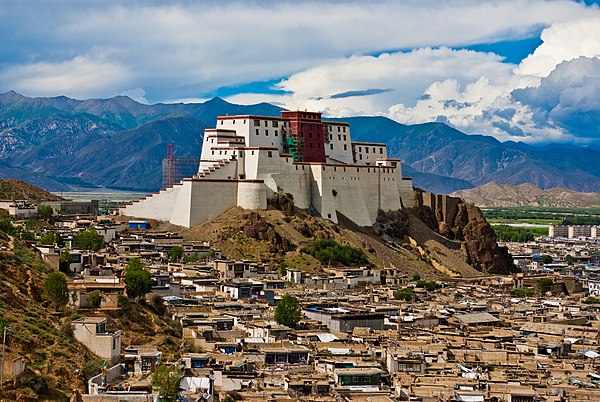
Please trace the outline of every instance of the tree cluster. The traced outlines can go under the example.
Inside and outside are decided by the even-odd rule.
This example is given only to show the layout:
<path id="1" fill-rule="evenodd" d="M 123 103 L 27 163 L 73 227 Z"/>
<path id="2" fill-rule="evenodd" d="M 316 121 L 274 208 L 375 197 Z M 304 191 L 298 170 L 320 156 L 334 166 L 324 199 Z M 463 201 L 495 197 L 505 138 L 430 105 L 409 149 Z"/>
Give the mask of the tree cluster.
<path id="1" fill-rule="evenodd" d="M 363 251 L 354 247 L 341 245 L 332 239 L 319 239 L 314 241 L 303 250 L 303 251 L 312 256 L 324 264 L 332 264 L 346 266 L 351 266 L 369 263 L 367 257 Z"/>

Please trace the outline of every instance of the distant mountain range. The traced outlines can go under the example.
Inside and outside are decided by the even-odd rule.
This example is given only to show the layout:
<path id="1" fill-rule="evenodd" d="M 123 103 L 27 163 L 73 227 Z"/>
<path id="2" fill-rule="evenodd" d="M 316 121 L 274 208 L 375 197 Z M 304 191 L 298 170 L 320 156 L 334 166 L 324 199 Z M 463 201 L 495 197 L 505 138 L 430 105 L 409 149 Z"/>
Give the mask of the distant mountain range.
<path id="1" fill-rule="evenodd" d="M 450 194 L 453 196 L 462 198 L 465 202 L 474 204 L 479 207 L 500 207 L 533 206 L 574 207 L 582 208 L 585 207 L 600 207 L 600 193 L 592 192 L 579 192 L 559 187 L 545 190 L 528 183 L 513 186 L 494 183 L 488 183 L 482 186 L 470 189 L 460 190 Z"/>
<path id="2" fill-rule="evenodd" d="M 217 116 L 240 114 L 279 115 L 280 108 L 266 103 L 245 106 L 232 104 L 218 98 L 199 104 L 165 104 L 145 105 L 123 96 L 108 99 L 76 100 L 65 97 L 29 98 L 11 91 L 0 95 L 0 177 L 11 177 L 27 181 L 52 191 L 100 187 L 119 188 L 133 190 L 157 190 L 161 184 L 161 162 L 166 153 L 166 144 L 173 141 L 177 157 L 198 158 L 204 129 L 215 125 Z M 402 158 L 405 176 L 413 177 L 415 186 L 437 193 L 447 193 L 492 182 L 509 184 L 532 183 L 542 188 L 563 187 L 580 191 L 600 192 L 600 149 L 552 144 L 540 148 L 513 142 L 502 143 L 492 137 L 477 135 L 467 135 L 442 123 L 404 125 L 383 117 L 352 117 L 339 119 L 350 123 L 352 136 L 355 141 L 374 141 L 387 143 L 390 156 Z"/>

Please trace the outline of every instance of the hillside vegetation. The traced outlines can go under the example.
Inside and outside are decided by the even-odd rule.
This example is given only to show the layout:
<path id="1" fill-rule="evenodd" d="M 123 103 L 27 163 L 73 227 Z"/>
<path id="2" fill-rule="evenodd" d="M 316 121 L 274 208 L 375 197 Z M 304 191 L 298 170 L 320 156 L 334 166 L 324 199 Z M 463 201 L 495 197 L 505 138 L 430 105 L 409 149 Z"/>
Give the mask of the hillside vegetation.
<path id="1" fill-rule="evenodd" d="M 9 250 L 0 251 L 0 331 L 8 325 L 7 357 L 24 357 L 27 365 L 27 371 L 15 380 L 6 383 L 0 389 L 0 401 L 68 401 L 74 388 L 85 393 L 88 379 L 100 372 L 101 361 L 87 349 L 73 338 L 71 330 L 71 321 L 81 316 L 103 314 L 94 312 L 56 311 L 44 297 L 44 284 L 46 276 L 54 270 L 42 261 L 37 253 L 25 243 L 2 234 L 4 244 L 9 246 Z M 178 350 L 181 336 L 181 327 L 146 304 L 127 303 L 122 309 L 108 313 L 110 327 L 122 330 L 123 347 L 132 344 L 155 344 L 168 358 Z"/>

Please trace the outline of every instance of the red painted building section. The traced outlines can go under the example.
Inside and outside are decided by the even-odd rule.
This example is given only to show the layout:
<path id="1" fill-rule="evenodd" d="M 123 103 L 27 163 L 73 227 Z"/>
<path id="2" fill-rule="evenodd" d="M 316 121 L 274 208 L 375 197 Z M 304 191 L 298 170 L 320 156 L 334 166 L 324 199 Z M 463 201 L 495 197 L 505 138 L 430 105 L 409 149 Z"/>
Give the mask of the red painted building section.
<path id="1" fill-rule="evenodd" d="M 323 126 L 320 112 L 294 111 L 281 111 L 282 118 L 288 120 L 291 129 L 292 135 L 298 138 L 301 149 L 303 162 L 320 162 L 324 163 L 326 161 L 325 150 L 325 142 L 323 132 Z"/>

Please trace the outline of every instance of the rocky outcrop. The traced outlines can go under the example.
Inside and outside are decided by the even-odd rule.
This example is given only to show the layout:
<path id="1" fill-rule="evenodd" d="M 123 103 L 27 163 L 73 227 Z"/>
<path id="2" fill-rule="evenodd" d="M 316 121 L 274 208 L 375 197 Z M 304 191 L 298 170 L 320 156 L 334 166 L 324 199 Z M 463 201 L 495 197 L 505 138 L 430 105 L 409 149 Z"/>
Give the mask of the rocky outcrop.
<path id="1" fill-rule="evenodd" d="M 256 212 L 250 212 L 246 217 L 246 221 L 243 230 L 247 236 L 258 240 L 267 241 L 269 244 L 269 252 L 275 254 L 281 254 L 295 249 L 295 246 L 288 240 L 280 235 L 271 224 L 267 222 Z"/>
<path id="2" fill-rule="evenodd" d="M 455 250 L 459 258 L 482 273 L 497 274 L 506 274 L 519 271 L 513 263 L 507 248 L 498 246 L 496 234 L 477 207 L 466 203 L 459 198 L 425 192 L 415 188 L 417 207 L 397 211 L 385 212 L 379 211 L 376 223 L 373 226 L 375 233 L 387 241 L 402 240 L 407 240 L 409 236 L 425 247 L 430 247 L 427 242 L 432 241 L 442 244 L 449 249 Z"/>
<path id="3" fill-rule="evenodd" d="M 373 226 L 374 231 L 386 241 L 390 241 L 394 239 L 398 239 L 402 240 L 408 233 L 409 223 L 409 214 L 404 210 L 390 211 L 386 212 L 379 210 L 375 224 Z"/>
<path id="4" fill-rule="evenodd" d="M 454 238 L 462 242 L 461 248 L 466 257 L 466 262 L 484 273 L 495 274 L 506 274 L 520 271 L 513 263 L 507 248 L 498 246 L 497 241 L 497 237 L 491 225 L 487 222 L 478 207 L 462 202 L 458 205 L 458 209 L 453 224 L 448 233 L 452 233 Z"/>
<path id="5" fill-rule="evenodd" d="M 295 212 L 294 199 L 292 194 L 286 193 L 279 191 L 267 200 L 267 204 L 272 207 L 283 212 L 287 216 L 293 216 Z"/>

